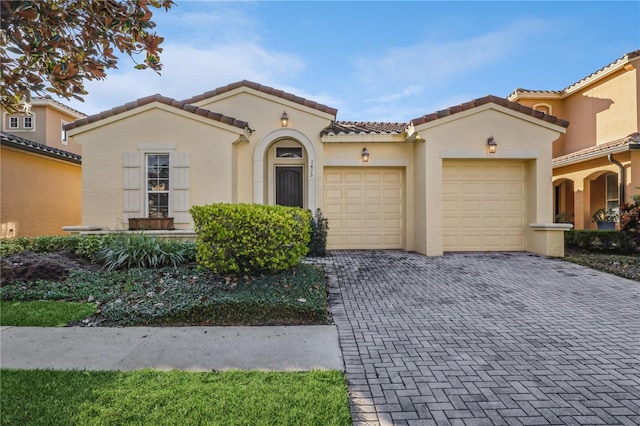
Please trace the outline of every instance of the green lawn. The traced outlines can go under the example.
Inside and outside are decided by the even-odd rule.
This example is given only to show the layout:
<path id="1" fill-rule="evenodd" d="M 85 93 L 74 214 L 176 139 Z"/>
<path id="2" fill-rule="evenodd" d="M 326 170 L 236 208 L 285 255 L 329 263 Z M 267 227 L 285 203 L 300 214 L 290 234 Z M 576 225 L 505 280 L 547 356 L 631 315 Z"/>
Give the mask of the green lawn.
<path id="1" fill-rule="evenodd" d="M 5 326 L 32 326 L 65 327 L 69 322 L 80 320 L 95 314 L 97 309 L 95 303 L 44 301 L 15 302 L 13 301 L 0 301 L 0 325 Z"/>
<path id="2" fill-rule="evenodd" d="M 240 371 L 201 373 L 173 371 L 165 372 L 146 370 L 131 372 L 106 372 L 27 370 L 6 370 L 0 370 L 0 387 L 2 398 L 0 406 L 0 424 L 8 425 L 187 425 L 351 425 L 351 419 L 344 377 L 339 371 L 316 371 L 303 373 Z"/>

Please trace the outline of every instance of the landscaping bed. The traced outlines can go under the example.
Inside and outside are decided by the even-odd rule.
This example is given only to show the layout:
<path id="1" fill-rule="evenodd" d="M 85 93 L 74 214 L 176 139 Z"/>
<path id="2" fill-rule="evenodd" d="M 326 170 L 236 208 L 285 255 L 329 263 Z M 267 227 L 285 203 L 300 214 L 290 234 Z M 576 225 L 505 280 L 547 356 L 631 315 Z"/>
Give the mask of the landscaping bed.
<path id="1" fill-rule="evenodd" d="M 640 281 L 640 255 L 632 255 L 614 254 L 574 249 L 567 249 L 564 260 L 581 265 L 637 281 Z"/>
<path id="2" fill-rule="evenodd" d="M 11 280 L 0 287 L 0 300 L 5 301 L 63 301 L 96 303 L 97 314 L 68 324 L 84 326 L 181 325 L 265 325 L 324 324 L 330 322 L 324 273 L 317 267 L 303 263 L 291 269 L 274 274 L 252 275 L 220 275 L 192 264 L 163 268 L 135 268 L 119 271 L 96 270 L 96 265 L 74 259 L 73 254 L 62 252 L 36 254 L 28 251 L 3 258 L 3 270 L 11 268 Z"/>

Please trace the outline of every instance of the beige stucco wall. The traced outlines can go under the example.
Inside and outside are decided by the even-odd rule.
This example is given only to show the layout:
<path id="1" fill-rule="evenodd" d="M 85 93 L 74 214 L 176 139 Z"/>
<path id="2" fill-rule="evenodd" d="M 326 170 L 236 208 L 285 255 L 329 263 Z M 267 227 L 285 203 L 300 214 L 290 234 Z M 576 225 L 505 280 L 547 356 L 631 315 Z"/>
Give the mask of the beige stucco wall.
<path id="1" fill-rule="evenodd" d="M 273 143 L 283 139 L 295 140 L 313 149 L 307 149 L 307 160 L 313 160 L 313 164 L 306 164 L 307 181 L 316 182 L 313 194 L 306 194 L 306 208 L 318 207 L 322 205 L 322 191 L 318 182 L 322 182 L 323 177 L 321 160 L 324 156 L 323 152 L 324 146 L 320 138 L 320 131 L 329 125 L 334 117 L 327 113 L 248 88 L 240 88 L 218 96 L 195 103 L 195 105 L 248 122 L 252 132 L 247 143 L 238 144 L 235 148 L 234 156 L 237 166 L 234 172 L 237 184 L 234 190 L 234 202 L 253 203 L 251 202 L 269 203 L 270 172 L 267 157 L 268 149 Z M 285 110 L 289 118 L 288 128 L 281 127 L 280 118 Z M 256 176 L 255 160 L 262 161 L 262 176 Z M 255 192 L 256 184 L 261 186 L 260 195 Z M 315 152 L 315 158 L 311 155 Z"/>
<path id="2" fill-rule="evenodd" d="M 0 207 L 1 237 L 11 236 L 18 237 L 31 237 L 45 235 L 63 235 L 62 227 L 71 223 L 79 223 L 81 218 L 81 165 L 2 146 L 0 153 L 0 188 L 1 200 Z"/>
<path id="3" fill-rule="evenodd" d="M 563 118 L 567 119 L 572 125 L 567 133 L 564 146 L 564 153 L 572 152 L 598 144 L 609 142 L 626 136 L 638 130 L 638 111 L 636 70 L 628 71 L 622 70 L 590 86 L 567 97 L 564 102 L 566 114 Z"/>
<path id="4" fill-rule="evenodd" d="M 126 229 L 126 221 L 123 212 L 123 152 L 189 153 L 190 205 L 200 205 L 216 202 L 232 202 L 232 190 L 234 186 L 231 161 L 234 142 L 238 139 L 243 130 L 161 104 L 151 104 L 136 110 L 134 114 L 124 114 L 99 122 L 99 126 L 87 125 L 79 128 L 80 132 L 74 138 L 83 145 L 83 201 L 82 226 L 101 226 L 113 229 Z M 176 224 L 176 228 L 188 229 L 193 228 L 193 224 Z"/>
<path id="5" fill-rule="evenodd" d="M 526 193 L 526 223 L 552 223 L 552 178 L 551 157 L 552 143 L 561 133 L 563 129 L 520 114 L 496 105 L 488 105 L 417 126 L 416 130 L 424 141 L 425 149 L 416 149 L 416 153 L 422 155 L 425 163 L 424 170 L 420 163 L 422 159 L 416 159 L 416 190 L 426 195 L 415 208 L 415 221 L 425 221 L 424 225 L 416 225 L 417 230 L 423 226 L 426 230 L 425 235 L 416 235 L 416 248 L 426 246 L 425 255 L 442 255 L 442 159 L 521 159 L 527 162 Z M 527 229 L 526 250 L 545 254 L 545 248 L 537 244 L 538 238 L 533 236 L 532 230 Z M 498 151 L 494 154 L 488 154 L 486 150 L 487 139 L 492 135 L 498 143 Z"/>
<path id="6" fill-rule="evenodd" d="M 556 157 L 593 146 L 622 138 L 640 130 L 640 74 L 637 67 L 640 62 L 640 58 L 636 58 L 624 67 L 620 67 L 615 71 L 582 87 L 578 86 L 560 99 L 554 94 L 545 98 L 539 94 L 529 95 L 525 94 L 518 98 L 517 102 L 530 107 L 540 104 L 547 104 L 552 106 L 552 114 L 570 122 L 566 135 L 560 137 L 555 144 L 553 154 Z"/>

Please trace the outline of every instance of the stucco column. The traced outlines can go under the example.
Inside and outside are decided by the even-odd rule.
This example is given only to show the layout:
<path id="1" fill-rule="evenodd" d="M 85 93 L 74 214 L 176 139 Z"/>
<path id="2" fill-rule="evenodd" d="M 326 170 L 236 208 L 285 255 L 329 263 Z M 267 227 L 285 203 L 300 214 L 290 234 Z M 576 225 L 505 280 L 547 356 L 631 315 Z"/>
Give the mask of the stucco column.
<path id="1" fill-rule="evenodd" d="M 591 181 L 587 178 L 574 181 L 574 225 L 575 229 L 588 229 L 591 218 L 590 207 L 590 185 Z"/>

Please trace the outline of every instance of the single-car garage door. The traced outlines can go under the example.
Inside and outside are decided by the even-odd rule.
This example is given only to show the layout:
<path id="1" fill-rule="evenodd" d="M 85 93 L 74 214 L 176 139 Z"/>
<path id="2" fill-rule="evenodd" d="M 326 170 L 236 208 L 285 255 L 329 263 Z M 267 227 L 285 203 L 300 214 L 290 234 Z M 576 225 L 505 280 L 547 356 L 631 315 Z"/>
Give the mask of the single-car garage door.
<path id="1" fill-rule="evenodd" d="M 324 215 L 329 219 L 329 230 L 327 244 L 327 249 L 398 249 L 403 247 L 404 213 L 404 168 L 368 167 L 326 167 L 324 171 Z"/>
<path id="2" fill-rule="evenodd" d="M 523 161 L 493 160 L 443 160 L 443 251 L 522 251 L 525 247 L 525 166 Z"/>

